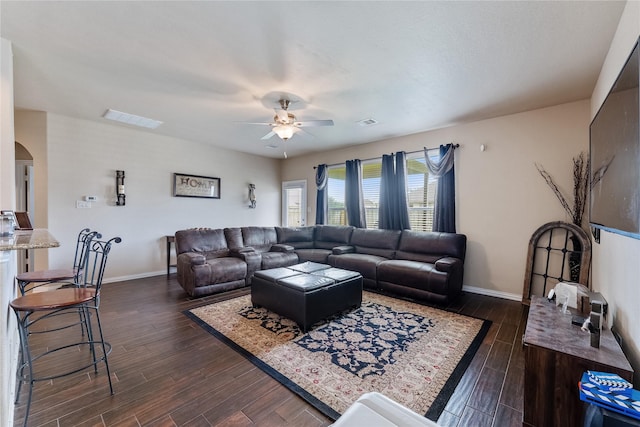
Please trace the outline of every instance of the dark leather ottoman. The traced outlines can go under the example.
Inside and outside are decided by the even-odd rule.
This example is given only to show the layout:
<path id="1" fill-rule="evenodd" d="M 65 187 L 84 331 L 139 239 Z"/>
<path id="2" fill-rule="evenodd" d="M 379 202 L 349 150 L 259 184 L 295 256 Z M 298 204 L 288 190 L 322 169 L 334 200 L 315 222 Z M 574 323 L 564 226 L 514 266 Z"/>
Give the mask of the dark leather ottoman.
<path id="1" fill-rule="evenodd" d="M 252 303 L 254 307 L 262 307 L 295 321 L 303 332 L 307 332 L 312 325 L 323 319 L 350 308 L 356 308 L 361 305 L 362 297 L 362 277 L 359 273 L 330 267 L 326 265 L 311 262 L 307 262 L 288 267 L 257 271 L 253 276 L 251 290 Z"/>

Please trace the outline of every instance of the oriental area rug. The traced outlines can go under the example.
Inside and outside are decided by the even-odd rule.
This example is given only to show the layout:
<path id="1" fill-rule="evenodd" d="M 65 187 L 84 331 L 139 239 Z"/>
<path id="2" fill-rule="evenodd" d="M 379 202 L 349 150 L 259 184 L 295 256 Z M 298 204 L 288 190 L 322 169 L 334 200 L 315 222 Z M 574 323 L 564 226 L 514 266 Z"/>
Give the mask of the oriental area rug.
<path id="1" fill-rule="evenodd" d="M 435 421 L 439 416 L 487 332 L 490 322 L 406 301 L 364 291 L 362 306 L 358 309 L 342 313 L 314 326 L 304 335 L 294 322 L 262 308 L 252 308 L 250 294 L 186 311 L 186 315 L 244 356 L 258 367 L 307 401 L 330 418 L 336 419 L 360 396 L 367 392 L 376 391 Z"/>

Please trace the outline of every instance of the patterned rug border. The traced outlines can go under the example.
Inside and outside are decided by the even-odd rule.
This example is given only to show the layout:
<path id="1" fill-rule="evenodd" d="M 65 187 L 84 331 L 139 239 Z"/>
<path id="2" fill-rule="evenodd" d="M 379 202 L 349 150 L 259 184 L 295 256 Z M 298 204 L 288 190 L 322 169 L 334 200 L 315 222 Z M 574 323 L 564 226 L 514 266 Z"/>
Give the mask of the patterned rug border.
<path id="1" fill-rule="evenodd" d="M 445 384 L 425 415 L 425 417 L 433 421 L 437 421 L 441 414 L 444 410 L 449 400 L 470 364 L 491 327 L 492 321 L 462 314 L 454 312 L 455 314 L 475 318 L 483 322 L 481 328 Z"/>
<path id="2" fill-rule="evenodd" d="M 250 362 L 306 401 L 332 420 L 336 420 L 342 415 L 287 377 L 257 357 L 240 345 L 207 323 L 190 311 L 195 309 L 242 297 L 248 294 L 232 295 L 215 301 L 209 301 L 181 312 L 206 331 L 240 354 Z M 405 301 L 482 321 L 482 326 L 435 399 L 424 416 L 432 421 L 436 421 L 444 410 L 449 400 L 470 364 L 487 334 L 493 321 L 464 314 L 411 299 L 401 299 Z M 394 298 L 393 296 L 368 290 L 368 292 Z"/>

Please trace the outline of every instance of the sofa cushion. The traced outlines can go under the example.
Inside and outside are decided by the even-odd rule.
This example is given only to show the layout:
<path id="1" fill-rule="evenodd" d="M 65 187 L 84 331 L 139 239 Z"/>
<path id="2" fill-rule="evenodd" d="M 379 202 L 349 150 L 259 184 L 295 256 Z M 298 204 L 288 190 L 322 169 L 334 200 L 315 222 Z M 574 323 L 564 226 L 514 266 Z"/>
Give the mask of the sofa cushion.
<path id="1" fill-rule="evenodd" d="M 448 256 L 460 259 L 464 261 L 466 249 L 466 236 L 461 234 L 433 232 L 420 232 L 408 230 L 403 230 L 398 247 L 395 258 L 433 263 L 439 259 Z"/>
<path id="2" fill-rule="evenodd" d="M 376 255 L 357 253 L 347 253 L 349 254 L 335 255 L 330 255 L 328 258 L 329 264 L 333 267 L 359 272 L 364 277 L 362 278 L 376 281 L 376 273 L 378 264 L 388 259 Z"/>
<path id="3" fill-rule="evenodd" d="M 311 226 L 312 227 L 276 227 L 277 241 L 282 244 L 286 244 L 292 246 L 296 249 L 310 249 L 314 247 L 314 243 L 315 227 Z"/>
<path id="4" fill-rule="evenodd" d="M 285 267 L 299 263 L 299 258 L 295 252 L 263 252 L 261 255 L 261 270 L 281 267 Z"/>
<path id="5" fill-rule="evenodd" d="M 187 252 L 196 252 L 204 255 L 206 259 L 225 257 L 229 255 L 229 250 L 225 236 L 222 229 L 199 228 L 201 229 L 196 229 L 177 231 L 175 234 L 175 243 L 177 255 Z"/>
<path id="6" fill-rule="evenodd" d="M 377 267 L 378 282 L 380 287 L 384 289 L 384 282 L 395 284 L 401 284 L 407 287 L 423 290 L 438 294 L 446 295 L 454 290 L 448 290 L 449 282 L 449 274 L 437 270 L 433 264 L 416 261 L 404 260 L 389 260 L 380 263 Z"/>
<path id="7" fill-rule="evenodd" d="M 355 227 L 351 226 L 339 226 L 317 225 L 315 227 L 315 248 L 322 249 L 331 249 L 336 246 L 348 245 Z"/>
<path id="8" fill-rule="evenodd" d="M 401 232 L 397 230 L 367 229 L 358 228 L 354 230 L 351 238 L 350 245 L 354 247 L 356 253 L 375 255 L 389 259 L 393 259 L 397 247 Z"/>
<path id="9" fill-rule="evenodd" d="M 219 284 L 239 280 L 244 280 L 247 274 L 247 264 L 238 258 L 230 257 L 222 257 L 208 260 L 204 265 L 194 267 L 193 271 L 195 276 L 194 285 L 196 287 L 215 284 Z"/>
<path id="10" fill-rule="evenodd" d="M 329 249 L 295 249 L 295 253 L 296 252 L 301 262 L 306 261 L 310 261 L 320 263 L 328 263 L 328 256 L 333 252 Z"/>
<path id="11" fill-rule="evenodd" d="M 228 249 L 237 251 L 244 247 L 245 247 L 243 240 L 241 228 L 224 228 L 224 234 L 227 241 L 227 246 L 230 248 Z"/>
<path id="12" fill-rule="evenodd" d="M 271 248 L 272 245 L 277 244 L 277 235 L 274 227 L 242 227 L 241 229 L 244 247 L 245 246 L 253 247 L 257 252 L 268 252 Z"/>
<path id="13" fill-rule="evenodd" d="M 226 257 L 208 261 L 213 274 L 211 283 L 223 283 L 237 280 L 241 280 L 246 277 L 247 271 L 246 263 L 237 258 L 230 257 Z"/>

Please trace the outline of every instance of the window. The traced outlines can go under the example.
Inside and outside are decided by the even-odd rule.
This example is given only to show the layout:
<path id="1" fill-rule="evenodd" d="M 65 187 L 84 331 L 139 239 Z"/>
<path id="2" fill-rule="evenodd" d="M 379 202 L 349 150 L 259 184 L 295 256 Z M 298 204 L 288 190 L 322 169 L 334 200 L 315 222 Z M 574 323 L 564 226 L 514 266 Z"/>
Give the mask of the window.
<path id="1" fill-rule="evenodd" d="M 378 228 L 378 215 L 381 172 L 381 159 L 374 159 L 362 162 L 362 174 L 363 178 L 362 185 L 367 228 Z M 346 166 L 344 164 L 328 167 L 328 224 L 333 225 L 347 225 L 346 211 L 345 206 L 345 188 Z"/>
<path id="2" fill-rule="evenodd" d="M 407 153 L 407 197 L 410 223 L 413 230 L 424 231 L 432 231 L 435 200 L 437 185 L 437 179 L 430 176 L 426 164 L 423 151 Z M 362 186 L 366 217 L 367 228 L 378 228 L 379 221 L 379 202 L 382 158 L 362 161 Z M 344 164 L 328 166 L 328 225 L 347 225 L 345 205 L 345 184 L 346 168 Z M 436 161 L 439 157 L 438 150 L 432 150 L 432 156 Z"/>
<path id="3" fill-rule="evenodd" d="M 433 220 L 437 183 L 437 179 L 431 176 L 426 166 L 423 152 L 407 153 L 407 200 L 408 204 L 410 225 L 413 230 L 424 231 L 432 231 L 433 227 Z M 439 159 L 438 150 L 433 150 L 432 158 Z"/>
<path id="4" fill-rule="evenodd" d="M 329 166 L 327 169 L 328 175 L 327 189 L 328 201 L 328 213 L 327 224 L 332 225 L 347 225 L 345 202 L 345 187 L 346 167 L 343 163 L 342 165 Z"/>
<path id="5" fill-rule="evenodd" d="M 363 180 L 362 185 L 366 223 L 366 227 L 370 229 L 377 229 L 379 224 L 379 203 L 380 195 L 381 173 L 381 167 L 382 163 L 381 158 L 361 162 L 362 163 L 362 172 Z"/>

